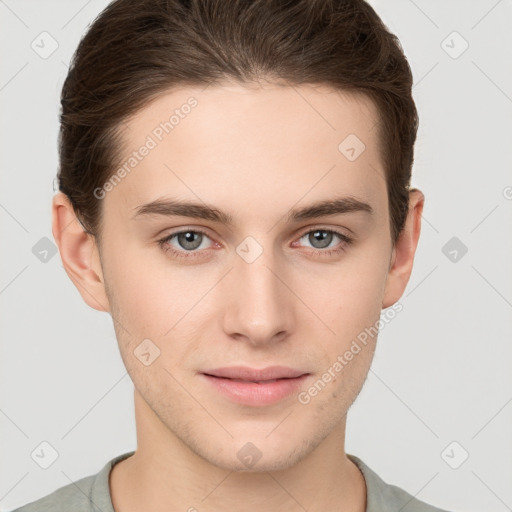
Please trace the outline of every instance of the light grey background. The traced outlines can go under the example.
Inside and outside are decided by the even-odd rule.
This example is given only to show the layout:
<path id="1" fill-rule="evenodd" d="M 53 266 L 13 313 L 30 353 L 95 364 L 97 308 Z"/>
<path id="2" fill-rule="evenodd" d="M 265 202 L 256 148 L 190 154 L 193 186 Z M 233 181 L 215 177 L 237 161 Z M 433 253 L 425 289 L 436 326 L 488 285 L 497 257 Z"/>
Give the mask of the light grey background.
<path id="1" fill-rule="evenodd" d="M 512 164 L 512 1 L 373 0 L 372 4 L 403 45 L 415 78 L 414 94 L 421 118 L 412 183 L 426 194 L 421 237 L 412 276 L 402 300 L 405 309 L 381 331 L 369 379 L 349 413 L 346 451 L 360 457 L 383 478 L 425 501 L 450 510 L 498 512 L 512 510 L 512 385 L 511 378 L 512 276 Z M 8 511 L 82 477 L 96 472 L 112 457 L 136 448 L 132 385 L 120 357 L 110 316 L 88 308 L 63 270 L 58 252 L 42 262 L 31 250 L 44 236 L 52 241 L 50 208 L 56 170 L 59 96 L 70 58 L 87 26 L 107 4 L 107 0 L 54 1 L 0 0 L 1 75 L 0 80 L 1 123 L 0 143 L 1 171 L 0 204 L 1 242 L 0 307 L 1 316 L 0 461 L 0 511 Z M 47 469 L 42 469 L 30 455 L 45 441 L 55 448 L 59 458 Z M 32 43 L 51 50 L 51 42 L 44 30 L 59 43 L 55 52 L 44 59 L 30 47 Z M 468 252 L 449 253 L 454 247 L 442 248 L 455 236 Z M 467 451 L 468 459 L 456 469 L 459 464 Z"/>

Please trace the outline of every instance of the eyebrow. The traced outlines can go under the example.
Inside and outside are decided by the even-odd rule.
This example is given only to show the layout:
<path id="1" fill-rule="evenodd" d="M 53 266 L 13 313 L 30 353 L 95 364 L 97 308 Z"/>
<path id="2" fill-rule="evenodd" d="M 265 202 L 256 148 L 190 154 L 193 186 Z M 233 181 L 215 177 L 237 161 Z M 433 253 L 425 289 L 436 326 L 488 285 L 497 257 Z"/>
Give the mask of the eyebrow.
<path id="1" fill-rule="evenodd" d="M 166 216 L 181 216 L 212 221 L 231 226 L 233 226 L 234 222 L 233 218 L 230 214 L 210 205 L 188 201 L 184 201 L 175 199 L 158 199 L 135 208 L 136 212 L 131 219 L 137 219 L 142 217 L 155 215 Z M 286 222 L 291 223 L 319 217 L 358 212 L 365 212 L 372 215 L 374 211 L 370 204 L 363 201 L 352 196 L 346 196 L 317 202 L 307 206 L 293 209 L 289 212 L 286 218 Z"/>

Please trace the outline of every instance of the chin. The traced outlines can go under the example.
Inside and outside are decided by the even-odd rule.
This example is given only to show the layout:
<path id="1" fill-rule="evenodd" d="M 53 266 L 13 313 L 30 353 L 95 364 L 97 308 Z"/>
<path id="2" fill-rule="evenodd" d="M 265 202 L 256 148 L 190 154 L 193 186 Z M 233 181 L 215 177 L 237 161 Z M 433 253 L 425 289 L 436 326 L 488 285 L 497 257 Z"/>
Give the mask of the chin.
<path id="1" fill-rule="evenodd" d="M 312 439 L 295 440 L 290 438 L 289 432 L 285 432 L 285 440 L 280 436 L 270 439 L 277 433 L 273 433 L 268 437 L 268 431 L 251 436 L 236 437 L 225 443 L 220 452 L 209 453 L 209 449 L 213 444 L 204 445 L 204 450 L 197 454 L 212 464 L 225 470 L 243 473 L 253 473 L 286 470 L 294 465 L 313 451 L 316 446 Z"/>

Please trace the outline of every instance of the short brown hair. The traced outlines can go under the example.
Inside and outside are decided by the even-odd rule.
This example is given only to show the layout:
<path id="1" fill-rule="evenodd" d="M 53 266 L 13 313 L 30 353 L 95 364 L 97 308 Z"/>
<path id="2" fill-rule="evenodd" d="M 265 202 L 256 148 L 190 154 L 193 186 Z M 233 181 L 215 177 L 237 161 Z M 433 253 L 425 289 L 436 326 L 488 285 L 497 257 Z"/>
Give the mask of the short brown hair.
<path id="1" fill-rule="evenodd" d="M 379 141 L 387 184 L 391 239 L 395 243 L 404 225 L 408 209 L 409 189 L 418 121 L 418 115 L 412 96 L 412 73 L 399 41 L 387 28 L 371 6 L 362 0 L 115 0 L 100 13 L 81 40 L 74 55 L 62 89 L 59 142 L 59 190 L 68 196 L 78 218 L 86 230 L 99 239 L 101 220 L 101 200 L 92 193 L 112 176 L 121 162 L 119 125 L 158 96 L 176 86 L 212 84 L 231 79 L 248 84 L 259 79 L 286 81 L 291 84 L 324 84 L 340 90 L 362 92 L 375 102 L 379 115 Z"/>

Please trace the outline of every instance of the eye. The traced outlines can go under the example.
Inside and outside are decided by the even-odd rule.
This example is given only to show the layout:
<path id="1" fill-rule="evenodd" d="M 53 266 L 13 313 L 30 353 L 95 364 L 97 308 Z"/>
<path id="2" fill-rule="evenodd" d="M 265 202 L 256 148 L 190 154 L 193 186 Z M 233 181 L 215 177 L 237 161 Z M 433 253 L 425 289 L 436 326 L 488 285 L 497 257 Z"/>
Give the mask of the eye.
<path id="1" fill-rule="evenodd" d="M 200 257 L 209 253 L 205 250 L 215 245 L 219 245 L 212 241 L 206 232 L 196 229 L 186 229 L 170 234 L 157 242 L 163 251 L 176 258 L 191 258 Z M 322 257 L 337 254 L 346 250 L 353 242 L 352 238 L 342 233 L 335 230 L 317 228 L 303 233 L 299 239 L 309 243 L 313 253 Z M 297 241 L 291 244 L 297 248 Z M 338 244 L 330 245 L 338 239 Z M 213 243 L 209 246 L 208 239 Z M 302 242 L 299 246 L 303 246 Z"/>
<path id="2" fill-rule="evenodd" d="M 342 233 L 335 230 L 324 229 L 322 228 L 316 228 L 318 229 L 310 230 L 302 235 L 299 240 L 305 239 L 307 243 L 310 243 L 315 253 L 327 255 L 344 251 L 353 241 L 353 239 Z M 342 240 L 340 244 L 338 241 L 338 245 L 331 246 L 332 241 L 336 242 L 336 239 Z"/>
<path id="3" fill-rule="evenodd" d="M 166 252 L 171 252 L 174 256 L 187 258 L 195 256 L 195 252 L 199 252 L 199 249 L 205 249 L 209 246 L 204 243 L 209 237 L 204 231 L 188 229 L 173 233 L 158 241 L 161 248 Z"/>

